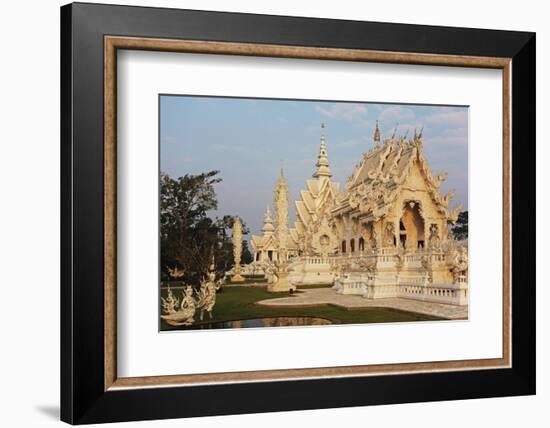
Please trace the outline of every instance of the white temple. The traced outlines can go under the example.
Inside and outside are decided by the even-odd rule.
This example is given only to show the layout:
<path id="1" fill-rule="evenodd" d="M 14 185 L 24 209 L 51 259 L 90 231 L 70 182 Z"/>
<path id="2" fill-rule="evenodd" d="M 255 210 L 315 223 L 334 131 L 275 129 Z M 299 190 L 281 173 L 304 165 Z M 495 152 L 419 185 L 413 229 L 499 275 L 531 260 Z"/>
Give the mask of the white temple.
<path id="1" fill-rule="evenodd" d="M 468 266 L 467 243 L 454 241 L 448 234 L 448 224 L 455 222 L 461 207 L 448 208 L 454 193 L 440 195 L 440 188 L 446 174 L 433 175 L 423 154 L 422 134 L 415 131 L 412 139 L 392 136 L 381 142 L 381 134 L 377 123 L 373 138 L 375 147 L 362 156 L 341 191 L 338 183 L 331 181 L 332 176 L 323 125 L 321 135 L 319 152 L 312 179 L 307 180 L 305 190 L 300 191 L 300 200 L 295 202 L 296 220 L 293 229 L 282 225 L 281 219 L 288 221 L 288 203 L 281 202 L 281 195 L 288 194 L 288 187 L 282 171 L 275 189 L 275 206 L 277 223 L 275 227 L 268 207 L 264 216 L 263 236 L 252 236 L 251 244 L 254 254 L 254 269 L 283 261 L 288 264 L 288 279 L 293 285 L 316 284 L 333 284 L 336 293 L 361 295 L 368 299 L 398 297 L 460 305 L 467 304 L 467 274 Z M 278 238 L 277 227 L 282 228 L 284 243 Z"/>

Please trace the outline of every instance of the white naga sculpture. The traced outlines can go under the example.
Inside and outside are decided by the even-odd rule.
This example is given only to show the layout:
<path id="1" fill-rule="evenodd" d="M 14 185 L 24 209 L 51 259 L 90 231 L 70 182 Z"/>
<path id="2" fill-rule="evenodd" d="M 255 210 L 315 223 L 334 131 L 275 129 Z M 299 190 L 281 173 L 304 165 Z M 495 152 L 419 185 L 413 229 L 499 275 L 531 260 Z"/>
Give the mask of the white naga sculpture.
<path id="1" fill-rule="evenodd" d="M 231 279 L 232 282 L 237 283 L 241 283 L 245 281 L 244 277 L 241 274 L 241 268 L 242 242 L 242 224 L 239 217 L 235 217 L 233 228 L 233 234 L 232 238 L 233 242 L 234 269 L 233 270 L 234 274 Z"/>
<path id="2" fill-rule="evenodd" d="M 202 282 L 200 290 L 197 294 L 197 298 L 194 297 L 195 292 L 191 286 L 187 285 L 184 289 L 181 302 L 174 295 L 170 287 L 168 289 L 166 298 L 161 297 L 162 307 L 164 314 L 160 316 L 170 325 L 175 326 L 189 326 L 194 324 L 194 317 L 197 309 L 200 309 L 200 320 L 203 320 L 205 311 L 209 314 L 209 318 L 212 319 L 212 315 L 213 309 L 216 303 L 216 293 L 221 287 L 222 283 L 222 279 L 216 280 L 215 270 L 208 273 L 208 279 Z"/>
<path id="3" fill-rule="evenodd" d="M 169 324 L 173 326 L 188 326 L 194 324 L 194 318 L 197 303 L 193 296 L 194 291 L 192 287 L 189 285 L 185 287 L 182 298 L 181 305 L 179 305 L 179 299 L 173 296 L 171 289 L 168 287 L 168 295 L 166 299 L 161 297 L 162 304 L 165 315 L 161 315 L 161 318 L 165 320 Z"/>

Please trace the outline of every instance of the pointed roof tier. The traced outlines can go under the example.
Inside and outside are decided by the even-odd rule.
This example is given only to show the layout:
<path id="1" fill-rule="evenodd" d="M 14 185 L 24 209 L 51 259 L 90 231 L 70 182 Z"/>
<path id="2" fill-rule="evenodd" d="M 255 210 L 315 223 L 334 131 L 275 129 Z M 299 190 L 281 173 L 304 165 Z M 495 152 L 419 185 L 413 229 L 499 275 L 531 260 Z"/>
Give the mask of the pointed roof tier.
<path id="1" fill-rule="evenodd" d="M 250 241 L 252 249 L 256 251 L 271 249 L 277 248 L 276 247 L 275 237 L 271 235 L 267 235 L 261 236 L 253 235 Z"/>
<path id="2" fill-rule="evenodd" d="M 265 236 L 269 236 L 273 235 L 274 231 L 274 228 L 272 216 L 268 205 L 264 214 L 264 224 L 262 228 L 263 235 Z"/>
<path id="3" fill-rule="evenodd" d="M 329 178 L 333 175 L 330 170 L 327 149 L 324 132 L 324 124 L 321 124 L 321 131 L 320 144 L 318 158 L 316 164 L 316 170 L 313 175 L 314 178 L 320 178 L 325 177 Z"/>
<path id="4" fill-rule="evenodd" d="M 330 178 L 332 175 L 329 166 L 327 147 L 324 134 L 324 125 L 322 125 L 321 139 L 318 157 L 316 164 L 316 170 L 312 178 L 306 181 L 306 189 L 300 191 L 300 200 L 295 201 L 296 215 L 296 220 L 294 226 L 290 231 L 291 237 L 302 246 L 301 250 L 310 251 L 303 246 L 307 242 L 311 242 L 311 237 L 320 226 L 322 218 L 329 215 L 334 205 L 339 193 L 339 184 L 331 181 Z"/>
<path id="5" fill-rule="evenodd" d="M 325 179 L 321 184 L 318 180 L 311 179 L 306 181 L 307 189 L 300 192 L 301 199 L 295 202 L 297 217 L 295 227 L 299 229 L 320 218 L 323 212 L 327 211 L 327 205 L 330 205 L 336 198 L 339 192 L 339 184 Z M 303 226 L 298 224 L 303 222 Z"/>

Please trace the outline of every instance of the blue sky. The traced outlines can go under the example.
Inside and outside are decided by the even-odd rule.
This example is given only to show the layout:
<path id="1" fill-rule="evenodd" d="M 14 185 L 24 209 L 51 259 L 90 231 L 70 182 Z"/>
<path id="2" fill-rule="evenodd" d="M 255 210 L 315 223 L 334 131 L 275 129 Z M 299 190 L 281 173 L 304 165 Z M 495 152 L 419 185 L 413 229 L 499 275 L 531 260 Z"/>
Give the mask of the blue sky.
<path id="1" fill-rule="evenodd" d="M 260 233 L 265 206 L 272 204 L 274 186 L 282 163 L 289 186 L 291 201 L 298 199 L 299 191 L 305 188 L 305 182 L 314 172 L 319 144 L 321 122 L 325 124 L 325 133 L 333 180 L 340 183 L 341 189 L 362 154 L 373 146 L 372 136 L 378 119 L 383 139 L 390 136 L 398 123 L 397 135 L 403 135 L 409 128 L 409 136 L 417 129 L 424 127 L 423 136 L 425 155 L 433 172 L 445 171 L 449 174 L 442 186 L 443 192 L 453 189 L 457 192 L 453 203 L 460 202 L 467 210 L 468 178 L 468 107 L 363 103 L 226 98 L 163 95 L 160 99 L 160 169 L 174 177 L 219 169 L 223 181 L 217 185 L 218 209 L 212 216 L 228 214 L 241 216 L 255 235 Z M 294 205 L 290 206 L 291 225 L 295 219 Z"/>

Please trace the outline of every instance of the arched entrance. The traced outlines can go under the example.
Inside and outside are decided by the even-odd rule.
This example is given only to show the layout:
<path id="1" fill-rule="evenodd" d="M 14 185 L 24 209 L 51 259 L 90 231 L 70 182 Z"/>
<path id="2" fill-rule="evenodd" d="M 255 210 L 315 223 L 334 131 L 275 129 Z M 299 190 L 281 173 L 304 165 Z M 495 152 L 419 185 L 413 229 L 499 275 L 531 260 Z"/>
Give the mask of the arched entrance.
<path id="1" fill-rule="evenodd" d="M 425 234 L 424 227 L 424 221 L 420 213 L 420 206 L 419 202 L 409 201 L 405 203 L 405 204 L 402 216 L 400 220 L 400 230 L 399 232 L 401 244 L 406 248 L 413 249 L 424 247 Z"/>

